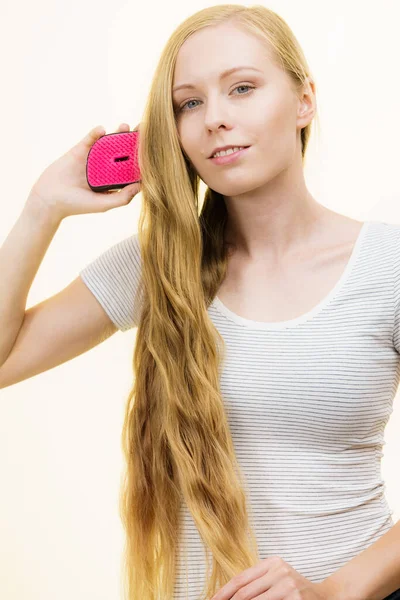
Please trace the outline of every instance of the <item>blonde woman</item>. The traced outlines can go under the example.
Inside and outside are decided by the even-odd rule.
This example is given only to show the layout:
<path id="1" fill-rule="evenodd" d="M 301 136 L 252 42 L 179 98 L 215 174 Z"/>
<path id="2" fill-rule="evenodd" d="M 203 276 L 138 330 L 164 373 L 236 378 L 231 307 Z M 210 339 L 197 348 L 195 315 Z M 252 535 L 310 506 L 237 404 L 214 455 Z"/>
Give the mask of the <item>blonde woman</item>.
<path id="1" fill-rule="evenodd" d="M 1 248 L 2 289 L 0 296 L 1 333 L 0 346 L 0 383 L 2 388 L 42 372 L 85 352 L 117 331 L 138 327 L 133 360 L 135 379 L 127 401 L 122 439 L 127 465 L 121 496 L 121 515 L 126 531 L 125 571 L 127 600 L 205 599 L 210 600 L 356 600 L 400 598 L 399 529 L 386 502 L 379 464 L 385 428 L 399 380 L 400 324 L 400 226 L 374 221 L 363 223 L 325 208 L 308 192 L 304 177 L 305 156 L 316 112 L 316 89 L 306 59 L 292 31 L 281 17 L 261 5 L 248 7 L 227 4 L 209 7 L 189 17 L 171 34 L 157 66 L 142 121 L 139 153 L 142 181 L 115 194 L 94 194 L 85 183 L 85 163 L 90 146 L 105 132 L 98 127 L 42 174 L 32 189 L 22 215 Z M 82 270 L 76 280 L 58 295 L 25 311 L 26 298 L 36 271 L 60 222 L 69 215 L 106 210 L 128 203 L 139 190 L 143 197 L 138 232 L 110 248 Z M 207 185 L 203 204 L 199 198 L 200 179 Z"/>

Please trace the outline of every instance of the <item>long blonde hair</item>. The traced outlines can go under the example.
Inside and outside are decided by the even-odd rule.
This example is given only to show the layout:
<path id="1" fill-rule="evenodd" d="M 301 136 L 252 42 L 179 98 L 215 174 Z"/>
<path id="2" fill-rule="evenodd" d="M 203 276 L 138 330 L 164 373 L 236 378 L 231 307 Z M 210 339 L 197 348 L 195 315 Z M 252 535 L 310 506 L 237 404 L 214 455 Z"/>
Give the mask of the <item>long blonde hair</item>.
<path id="1" fill-rule="evenodd" d="M 199 213 L 199 176 L 181 148 L 177 131 L 171 92 L 177 54 L 185 40 L 195 31 L 229 21 L 244 27 L 274 51 L 274 57 L 290 77 L 295 91 L 300 92 L 310 74 L 304 55 L 290 28 L 280 16 L 261 5 L 250 6 L 223 4 L 203 9 L 186 19 L 171 35 L 162 54 L 154 76 L 140 128 L 139 164 L 142 176 L 142 207 L 138 227 L 142 265 L 140 293 L 141 311 L 133 357 L 134 383 L 127 402 L 122 435 L 122 443 L 126 464 L 121 493 L 120 514 L 127 534 L 123 563 L 125 591 L 127 600 L 172 600 L 176 574 L 176 552 L 181 541 L 180 510 L 182 501 L 186 503 L 204 543 L 208 565 L 209 551 L 212 556 L 212 575 L 207 571 L 204 598 L 210 598 L 233 576 L 259 562 L 257 544 L 250 520 L 244 480 L 237 462 L 219 384 L 224 355 L 224 341 L 212 322 L 207 311 L 225 277 L 229 250 L 224 240 L 224 230 L 227 218 L 226 206 L 220 194 L 207 187 Z M 303 165 L 310 134 L 311 123 L 301 130 L 302 157 Z"/>

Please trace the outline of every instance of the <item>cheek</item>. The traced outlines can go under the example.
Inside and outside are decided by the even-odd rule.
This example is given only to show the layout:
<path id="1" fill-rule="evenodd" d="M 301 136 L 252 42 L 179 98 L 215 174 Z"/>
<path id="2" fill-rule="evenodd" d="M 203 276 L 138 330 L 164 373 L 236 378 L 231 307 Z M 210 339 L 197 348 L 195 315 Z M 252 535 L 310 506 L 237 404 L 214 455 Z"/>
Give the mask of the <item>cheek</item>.
<path id="1" fill-rule="evenodd" d="M 201 149 L 200 141 L 198 141 L 194 134 L 189 131 L 183 131 L 182 129 L 180 140 L 180 145 L 183 153 L 190 162 L 196 162 L 202 160 L 201 152 L 200 147 Z"/>
<path id="2" fill-rule="evenodd" d="M 291 111 L 287 110 L 283 107 L 279 108 L 275 107 L 275 110 L 264 113 L 262 121 L 259 125 L 259 135 L 260 147 L 266 152 L 272 152 L 280 154 L 292 149 L 293 144 L 296 140 L 296 128 Z"/>

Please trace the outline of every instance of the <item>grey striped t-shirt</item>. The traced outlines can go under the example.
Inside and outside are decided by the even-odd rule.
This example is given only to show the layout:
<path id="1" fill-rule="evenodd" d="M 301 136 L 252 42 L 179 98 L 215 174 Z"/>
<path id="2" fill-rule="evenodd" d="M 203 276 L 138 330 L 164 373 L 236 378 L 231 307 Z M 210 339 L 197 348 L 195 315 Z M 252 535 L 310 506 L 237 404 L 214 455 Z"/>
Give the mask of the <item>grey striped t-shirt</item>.
<path id="1" fill-rule="evenodd" d="M 291 320 L 271 323 L 248 320 L 231 311 L 216 297 L 207 311 L 226 343 L 226 357 L 221 377 L 221 389 L 237 457 L 246 482 L 251 521 L 257 537 L 260 559 L 277 554 L 312 582 L 320 582 L 373 543 L 393 526 L 392 511 L 387 503 L 381 471 L 385 427 L 391 414 L 400 376 L 400 225 L 368 220 L 362 227 L 345 270 L 327 296 L 309 312 Z M 138 323 L 139 307 L 133 301 L 140 277 L 140 249 L 136 233 L 113 246 L 80 271 L 80 276 L 119 329 L 124 332 Z M 182 536 L 179 551 L 175 599 L 198 599 L 202 591 L 206 566 L 203 543 L 187 507 L 182 505 Z"/>

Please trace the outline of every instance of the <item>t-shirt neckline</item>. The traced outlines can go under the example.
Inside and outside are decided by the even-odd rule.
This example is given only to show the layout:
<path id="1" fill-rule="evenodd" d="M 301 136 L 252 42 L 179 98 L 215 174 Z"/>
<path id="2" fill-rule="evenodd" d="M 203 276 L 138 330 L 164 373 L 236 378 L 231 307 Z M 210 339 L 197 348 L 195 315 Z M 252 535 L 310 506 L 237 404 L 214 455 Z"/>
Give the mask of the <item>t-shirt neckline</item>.
<path id="1" fill-rule="evenodd" d="M 284 321 L 268 322 L 251 320 L 240 316 L 229 309 L 225 306 L 218 296 L 215 296 L 212 303 L 218 311 L 229 319 L 240 325 L 253 329 L 276 330 L 294 327 L 311 319 L 321 311 L 341 289 L 351 273 L 359 255 L 362 244 L 369 226 L 374 221 L 365 221 L 360 230 L 356 240 L 350 257 L 343 272 L 334 286 L 326 296 L 315 306 L 311 310 L 296 318 Z"/>

